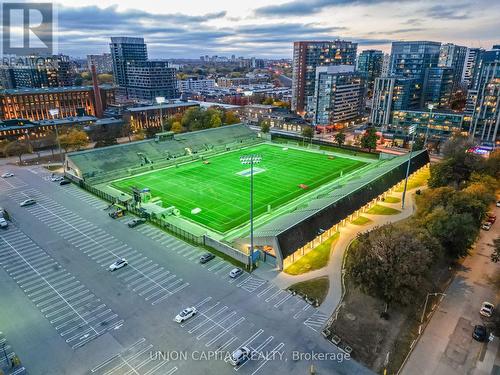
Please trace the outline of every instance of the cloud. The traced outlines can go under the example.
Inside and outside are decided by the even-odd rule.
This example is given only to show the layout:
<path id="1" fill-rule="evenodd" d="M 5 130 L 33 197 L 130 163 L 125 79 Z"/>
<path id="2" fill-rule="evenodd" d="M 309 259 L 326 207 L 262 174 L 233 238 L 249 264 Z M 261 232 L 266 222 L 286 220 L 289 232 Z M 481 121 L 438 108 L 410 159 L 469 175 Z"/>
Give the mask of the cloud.
<path id="1" fill-rule="evenodd" d="M 291 16 L 300 16 L 317 13 L 326 8 L 340 6 L 367 5 L 389 2 L 391 0 L 310 0 L 306 1 L 300 0 L 296 0 L 278 5 L 271 5 L 262 7 L 255 10 L 255 14 L 262 16 L 282 16 L 286 15 Z M 399 0 L 403 2 L 407 0 Z"/>
<path id="2" fill-rule="evenodd" d="M 449 4 L 447 5 L 436 5 L 431 7 L 427 9 L 426 14 L 429 18 L 439 19 L 458 20 L 470 18 L 471 16 L 466 10 L 467 6 L 464 4 Z"/>

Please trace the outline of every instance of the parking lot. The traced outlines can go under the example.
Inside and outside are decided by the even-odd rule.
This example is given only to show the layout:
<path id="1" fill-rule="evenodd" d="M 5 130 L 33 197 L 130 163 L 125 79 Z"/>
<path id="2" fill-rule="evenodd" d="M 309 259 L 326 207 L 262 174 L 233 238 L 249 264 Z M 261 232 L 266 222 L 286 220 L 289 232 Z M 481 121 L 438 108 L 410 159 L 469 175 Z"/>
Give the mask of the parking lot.
<path id="1" fill-rule="evenodd" d="M 307 371 L 312 362 L 287 360 L 293 351 L 338 352 L 337 348 L 322 338 L 320 331 L 328 317 L 301 299 L 257 276 L 245 273 L 234 279 L 227 274 L 235 266 L 217 257 L 204 265 L 198 262 L 205 250 L 186 243 L 146 223 L 130 229 L 126 224 L 133 217 L 127 216 L 114 220 L 108 216 L 107 203 L 73 185 L 60 186 L 50 180 L 50 173 L 34 169 L 16 171 L 16 177 L 25 184 L 8 188 L 0 199 L 0 205 L 11 211 L 14 221 L 7 231 L 0 233 L 0 238 L 22 244 L 23 250 L 36 267 L 47 267 L 40 270 L 51 284 L 37 283 L 36 295 L 31 297 L 17 282 L 26 298 L 40 298 L 41 303 L 59 302 L 57 290 L 65 299 L 80 293 L 71 303 L 82 303 L 73 307 L 85 320 L 71 313 L 71 307 L 60 311 L 56 308 L 39 313 L 42 319 L 56 320 L 51 328 L 65 339 L 80 338 L 89 333 L 80 347 L 75 340 L 68 343 L 78 354 L 78 368 L 86 368 L 88 374 L 174 374 L 230 373 L 234 371 L 245 374 L 294 373 Z M 255 358 L 236 368 L 222 360 L 203 361 L 176 359 L 158 361 L 151 357 L 151 352 L 186 351 L 229 353 L 246 344 L 255 354 Z M 341 362 L 316 362 L 315 367 L 327 373 L 370 373 L 352 360 Z M 181 324 L 173 322 L 174 315 L 187 306 L 196 306 L 200 314 Z M 110 273 L 107 268 L 118 258 L 127 258 L 128 266 Z M 19 207 L 19 202 L 32 197 L 37 203 L 28 207 Z M 50 350 L 51 341 L 45 340 L 46 350 Z M 103 321 L 107 331 L 101 331 Z M 38 365 L 34 355 L 32 365 Z M 102 312 L 102 316 L 89 320 Z M 56 315 L 45 318 L 50 312 Z"/>
<path id="2" fill-rule="evenodd" d="M 77 348 L 83 345 L 116 326 L 123 324 L 123 321 L 83 284 L 38 246 L 27 236 L 17 228 L 12 226 L 0 236 L 0 264 L 4 269 L 45 317 L 72 348 Z"/>

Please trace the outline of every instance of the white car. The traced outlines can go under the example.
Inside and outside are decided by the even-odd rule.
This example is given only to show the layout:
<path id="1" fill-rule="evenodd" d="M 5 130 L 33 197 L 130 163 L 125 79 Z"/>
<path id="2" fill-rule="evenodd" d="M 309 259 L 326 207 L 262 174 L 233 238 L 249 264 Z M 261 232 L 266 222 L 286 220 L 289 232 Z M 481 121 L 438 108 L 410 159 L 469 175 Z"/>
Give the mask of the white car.
<path id="1" fill-rule="evenodd" d="M 481 225 L 481 229 L 486 230 L 484 231 L 489 231 L 491 227 L 491 223 L 487 222 L 486 222 Z"/>
<path id="2" fill-rule="evenodd" d="M 231 355 L 229 362 L 234 366 L 238 366 L 240 365 L 249 359 L 251 354 L 251 350 L 248 347 L 244 346 L 240 348 L 235 350 Z"/>
<path id="3" fill-rule="evenodd" d="M 129 264 L 125 258 L 120 258 L 122 259 L 119 259 L 109 266 L 109 270 L 112 271 L 118 270 L 119 269 Z"/>
<path id="4" fill-rule="evenodd" d="M 53 176 L 49 179 L 53 182 L 56 182 L 64 180 L 64 177 L 62 176 Z"/>
<path id="5" fill-rule="evenodd" d="M 195 307 L 188 307 L 181 311 L 174 319 L 175 322 L 180 323 L 181 323 L 189 319 L 195 315 L 196 315 L 197 311 Z"/>
<path id="6" fill-rule="evenodd" d="M 500 200 L 496 202 L 496 206 L 499 207 L 500 207 Z"/>
<path id="7" fill-rule="evenodd" d="M 2 178 L 6 178 L 13 177 L 14 175 L 14 174 L 10 172 L 5 172 L 7 173 L 3 173 L 1 176 Z"/>
<path id="8" fill-rule="evenodd" d="M 4 218 L 0 218 L 0 228 L 6 229 L 8 227 L 8 223 Z"/>
<path id="9" fill-rule="evenodd" d="M 493 313 L 494 307 L 495 306 L 491 303 L 486 301 L 485 302 L 484 301 L 480 310 L 480 314 L 483 316 L 487 317 L 491 317 Z"/>
<path id="10" fill-rule="evenodd" d="M 236 278 L 242 274 L 243 272 L 244 271 L 240 268 L 235 268 L 230 271 L 229 276 L 232 278 Z"/>
<path id="11" fill-rule="evenodd" d="M 37 202 L 33 199 L 27 199 L 20 203 L 21 208 L 22 207 L 29 206 L 34 204 Z"/>

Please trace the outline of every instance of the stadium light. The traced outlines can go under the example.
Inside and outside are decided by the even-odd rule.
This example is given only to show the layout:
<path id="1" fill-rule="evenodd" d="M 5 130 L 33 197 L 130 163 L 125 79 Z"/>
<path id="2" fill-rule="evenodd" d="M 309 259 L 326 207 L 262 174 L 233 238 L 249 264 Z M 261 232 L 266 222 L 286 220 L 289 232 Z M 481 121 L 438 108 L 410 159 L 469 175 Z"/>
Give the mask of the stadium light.
<path id="1" fill-rule="evenodd" d="M 405 200 L 409 175 L 411 160 L 412 157 L 415 138 L 415 136 L 417 133 L 418 128 L 418 124 L 415 124 L 409 128 L 409 133 L 412 134 L 411 146 L 410 150 L 405 179 L 404 188 L 402 196 L 402 209 L 406 208 L 405 207 Z"/>
<path id="2" fill-rule="evenodd" d="M 250 273 L 253 269 L 253 252 L 254 248 L 253 233 L 253 176 L 254 164 L 257 164 L 261 162 L 262 158 L 260 155 L 251 154 L 247 155 L 240 156 L 240 160 L 241 164 L 246 165 L 250 165 L 250 224 Z"/>
<path id="3" fill-rule="evenodd" d="M 432 113 L 434 106 L 433 104 L 429 104 L 428 107 L 428 108 L 430 111 L 427 125 L 424 140 L 424 146 L 428 145 L 427 144 L 429 130 L 430 124 L 432 117 Z"/>
<path id="4" fill-rule="evenodd" d="M 62 154 L 60 141 L 58 131 L 58 127 L 56 122 L 54 122 L 54 125 L 56 134 L 56 138 L 58 146 L 58 149 L 61 161 L 64 170 L 64 162 Z M 59 114 L 59 109 L 55 108 L 54 109 L 50 109 L 49 112 L 53 119 L 54 121 Z"/>
<path id="5" fill-rule="evenodd" d="M 162 116 L 162 104 L 166 101 L 165 97 L 156 97 L 155 99 L 158 104 L 159 104 L 160 110 L 160 123 L 162 132 L 164 132 L 164 126 Z"/>

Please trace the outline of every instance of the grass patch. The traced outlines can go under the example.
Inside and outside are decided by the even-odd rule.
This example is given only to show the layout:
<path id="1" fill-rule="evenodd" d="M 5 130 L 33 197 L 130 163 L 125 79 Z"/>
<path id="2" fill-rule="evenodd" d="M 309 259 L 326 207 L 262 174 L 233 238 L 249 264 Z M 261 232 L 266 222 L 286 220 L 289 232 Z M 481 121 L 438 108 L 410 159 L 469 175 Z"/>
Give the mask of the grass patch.
<path id="1" fill-rule="evenodd" d="M 367 211 L 368 214 L 381 215 L 394 215 L 400 213 L 400 211 L 396 209 L 393 208 L 380 205 L 377 204 L 371 208 Z"/>
<path id="2" fill-rule="evenodd" d="M 372 220 L 368 218 L 361 216 L 351 222 L 352 224 L 361 226 L 364 225 L 368 224 L 368 223 L 372 222 Z"/>
<path id="3" fill-rule="evenodd" d="M 386 197 L 384 201 L 387 203 L 397 203 L 401 202 L 401 198 L 394 197 L 390 196 L 389 196 L 387 197 Z"/>
<path id="4" fill-rule="evenodd" d="M 288 290 L 293 290 L 300 294 L 305 295 L 309 298 L 313 299 L 317 299 L 319 304 L 323 302 L 327 295 L 329 288 L 329 279 L 327 275 L 322 277 L 316 278 L 294 284 L 289 287 Z"/>
<path id="5" fill-rule="evenodd" d="M 283 270 L 284 272 L 291 275 L 299 275 L 307 272 L 325 267 L 329 261 L 332 244 L 333 245 L 338 239 L 341 233 L 337 232 L 324 242 L 296 261 Z"/>
<path id="6" fill-rule="evenodd" d="M 323 150 L 343 154 L 353 156 L 358 156 L 370 159 L 379 160 L 379 154 L 369 153 L 360 149 L 359 151 L 347 149 L 332 145 L 320 145 L 320 150 Z M 281 143 L 295 142 L 302 146 L 302 138 L 294 138 L 294 139 L 279 137 L 273 137 L 272 142 L 278 143 L 283 144 Z M 309 142 L 307 139 L 305 143 L 306 146 Z"/>
<path id="7" fill-rule="evenodd" d="M 421 171 L 420 171 L 415 175 L 410 178 L 409 177 L 408 183 L 407 190 L 411 190 L 419 187 L 427 185 L 427 182 L 430 177 L 430 170 L 429 168 L 425 168 Z M 404 188 L 404 184 L 401 185 L 401 186 L 394 190 L 397 192 L 403 192 Z"/>

